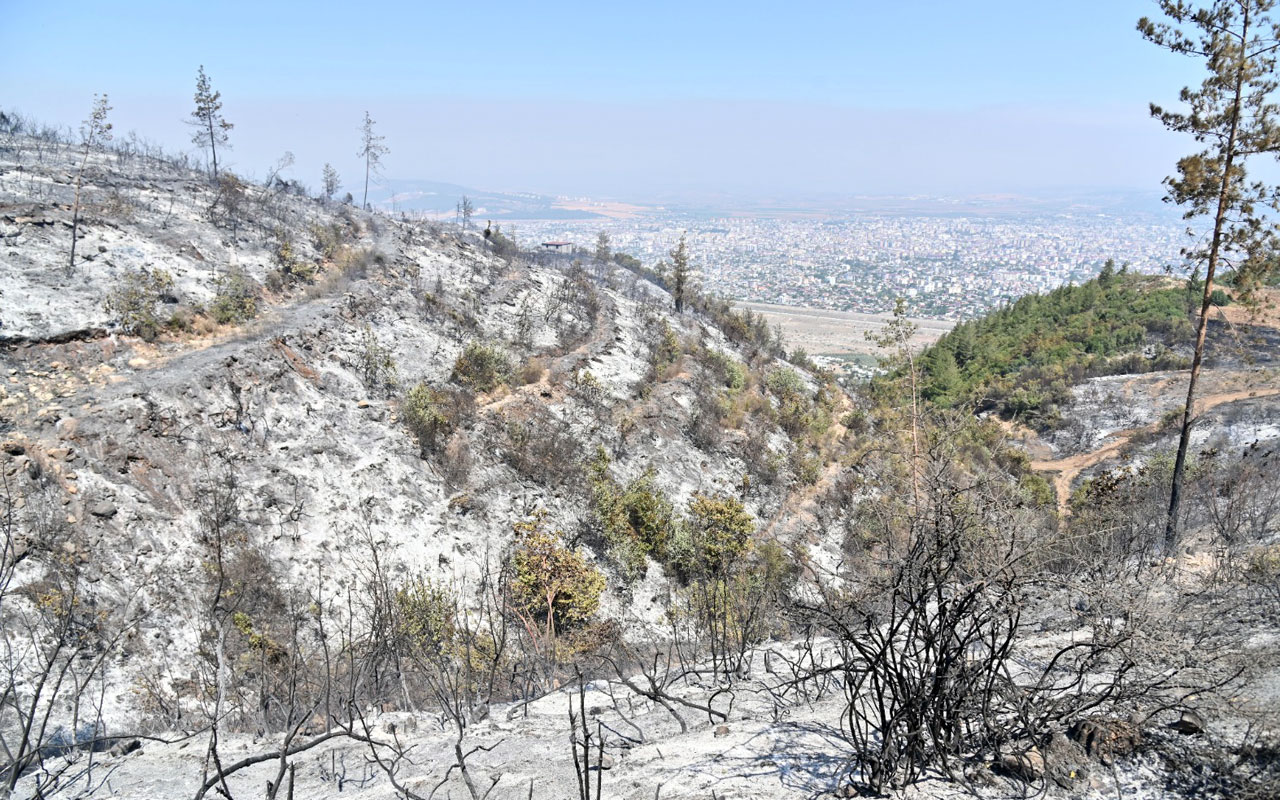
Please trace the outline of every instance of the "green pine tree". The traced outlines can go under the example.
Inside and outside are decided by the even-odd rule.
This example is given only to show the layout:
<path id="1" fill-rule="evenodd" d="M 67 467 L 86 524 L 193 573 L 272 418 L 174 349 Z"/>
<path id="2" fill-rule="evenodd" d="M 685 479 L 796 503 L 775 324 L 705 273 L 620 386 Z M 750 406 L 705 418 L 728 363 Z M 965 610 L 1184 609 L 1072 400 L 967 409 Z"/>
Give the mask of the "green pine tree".
<path id="1" fill-rule="evenodd" d="M 1177 175 L 1166 178 L 1167 200 L 1184 207 L 1184 219 L 1206 217 L 1212 220 L 1212 233 L 1183 250 L 1191 267 L 1204 270 L 1193 360 L 1172 483 L 1165 535 L 1167 546 L 1175 540 L 1196 389 L 1205 347 L 1206 329 L 1216 274 L 1224 262 L 1237 264 L 1242 270 L 1256 270 L 1277 243 L 1277 227 L 1266 219 L 1266 209 L 1278 207 L 1274 187 L 1247 178 L 1246 162 L 1254 156 L 1280 154 L 1280 131 L 1274 102 L 1276 53 L 1280 43 L 1280 28 L 1269 16 L 1276 0 L 1217 0 L 1199 7 L 1183 0 L 1161 0 L 1160 7 L 1168 21 L 1156 22 L 1144 17 L 1137 24 L 1142 37 L 1174 53 L 1203 59 L 1208 73 L 1199 88 L 1185 87 L 1179 95 L 1187 109 L 1177 112 L 1152 104 L 1150 113 L 1171 131 L 1187 134 L 1207 147 L 1177 161 Z"/>

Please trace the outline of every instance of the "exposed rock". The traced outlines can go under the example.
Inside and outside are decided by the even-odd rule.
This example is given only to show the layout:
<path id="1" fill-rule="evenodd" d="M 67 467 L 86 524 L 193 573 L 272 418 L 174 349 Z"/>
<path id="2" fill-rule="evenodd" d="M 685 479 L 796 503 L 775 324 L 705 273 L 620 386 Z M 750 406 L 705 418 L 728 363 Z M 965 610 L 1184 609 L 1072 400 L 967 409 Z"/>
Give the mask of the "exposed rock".
<path id="1" fill-rule="evenodd" d="M 1046 775 L 1056 783 L 1064 788 L 1070 788 L 1074 783 L 1088 776 L 1088 757 L 1083 748 L 1060 731 L 1052 735 L 1043 749 Z"/>
<path id="2" fill-rule="evenodd" d="M 1204 721 L 1196 712 L 1189 710 L 1185 710 L 1181 712 L 1179 719 L 1170 724 L 1170 728 L 1179 733 L 1186 735 L 1196 735 L 1204 732 L 1206 727 Z"/>
<path id="3" fill-rule="evenodd" d="M 1045 775 L 1045 758 L 1037 747 L 1032 746 L 1026 752 L 1005 754 L 999 761 L 1000 768 L 1005 772 L 1026 782 L 1034 782 L 1039 780 Z"/>
<path id="4" fill-rule="evenodd" d="M 89 506 L 88 512 L 95 517 L 106 519 L 113 518 L 118 513 L 118 509 L 116 505 L 108 501 L 97 501 Z"/>
<path id="5" fill-rule="evenodd" d="M 714 731 L 714 736 L 718 738 L 726 736 L 730 734 L 730 728 L 726 725 L 721 724 L 717 726 Z"/>

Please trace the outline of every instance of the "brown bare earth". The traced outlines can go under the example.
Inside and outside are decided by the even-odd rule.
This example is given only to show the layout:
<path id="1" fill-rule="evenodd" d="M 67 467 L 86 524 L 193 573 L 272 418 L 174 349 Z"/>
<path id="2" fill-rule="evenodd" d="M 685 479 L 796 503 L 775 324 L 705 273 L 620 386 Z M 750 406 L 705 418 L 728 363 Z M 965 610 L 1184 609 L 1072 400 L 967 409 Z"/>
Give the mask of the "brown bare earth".
<path id="1" fill-rule="evenodd" d="M 878 352 L 877 344 L 866 339 L 866 334 L 878 335 L 891 318 L 890 314 L 870 314 L 751 302 L 738 302 L 736 306 L 763 314 L 770 325 L 779 324 L 789 346 L 802 348 L 812 355 L 870 355 Z M 914 348 L 921 349 L 931 344 L 954 327 L 954 320 L 914 319 L 908 320 L 917 326 L 917 332 L 910 343 Z"/>
<path id="2" fill-rule="evenodd" d="M 589 212 L 597 214 L 613 219 L 634 219 L 647 212 L 641 207 L 618 202 L 575 200 L 564 200 L 553 203 L 553 207 L 564 210 Z"/>
<path id="3" fill-rule="evenodd" d="M 1255 325 L 1280 329 L 1280 289 L 1272 288 L 1265 288 L 1259 291 L 1256 304 L 1250 305 L 1234 304 L 1214 310 L 1217 316 L 1234 325 Z"/>

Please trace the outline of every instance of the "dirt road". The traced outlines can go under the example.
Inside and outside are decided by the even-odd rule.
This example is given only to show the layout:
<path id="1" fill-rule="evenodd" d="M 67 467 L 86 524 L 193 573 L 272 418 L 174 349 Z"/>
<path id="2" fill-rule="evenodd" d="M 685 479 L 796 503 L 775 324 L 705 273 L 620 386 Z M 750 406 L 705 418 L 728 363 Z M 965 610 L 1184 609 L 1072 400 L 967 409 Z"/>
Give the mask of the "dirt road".
<path id="1" fill-rule="evenodd" d="M 1053 473 L 1051 481 L 1055 489 L 1059 518 L 1065 518 L 1068 512 L 1072 485 L 1081 472 L 1102 462 L 1117 454 L 1138 434 L 1155 432 L 1160 425 L 1158 421 L 1149 425 L 1116 432 L 1107 437 L 1110 441 L 1093 451 L 1055 460 L 1032 461 L 1030 465 L 1034 471 Z M 1280 388 L 1258 388 L 1210 395 L 1196 399 L 1195 414 L 1202 414 L 1218 406 L 1246 399 L 1270 396 L 1280 394 Z"/>

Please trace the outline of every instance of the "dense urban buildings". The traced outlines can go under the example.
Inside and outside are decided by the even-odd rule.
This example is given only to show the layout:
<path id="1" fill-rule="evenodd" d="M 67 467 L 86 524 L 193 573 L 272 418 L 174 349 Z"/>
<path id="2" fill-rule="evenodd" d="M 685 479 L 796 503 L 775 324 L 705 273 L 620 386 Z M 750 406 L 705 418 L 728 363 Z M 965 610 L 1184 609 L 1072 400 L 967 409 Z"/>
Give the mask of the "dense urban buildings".
<path id="1" fill-rule="evenodd" d="M 505 226 L 522 244 L 531 245 L 551 239 L 573 241 L 582 253 L 589 254 L 599 230 L 608 231 L 614 249 L 632 254 L 650 266 L 665 258 L 683 230 L 688 232 L 690 247 L 705 287 L 734 299 L 874 313 L 890 310 L 898 297 L 905 298 L 912 316 L 958 319 L 975 316 L 1009 299 L 1093 277 L 1109 257 L 1135 271 L 1157 273 L 1181 263 L 1179 251 L 1187 239 L 1179 224 L 1154 218 L 1059 214 L 1033 217 L 995 218 L 905 215 L 856 217 L 848 220 L 744 217 L 712 218 L 646 216 L 630 220 L 528 221 Z"/>

